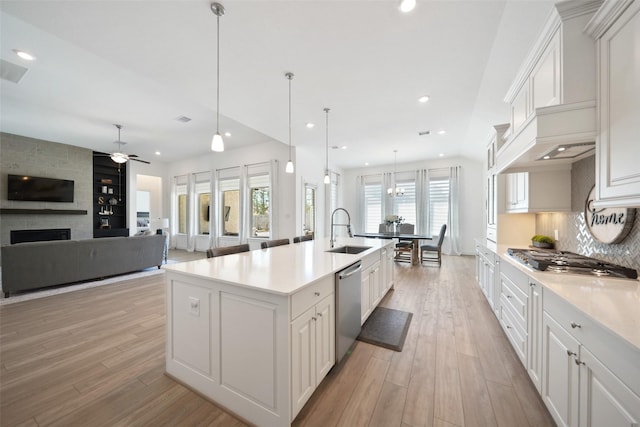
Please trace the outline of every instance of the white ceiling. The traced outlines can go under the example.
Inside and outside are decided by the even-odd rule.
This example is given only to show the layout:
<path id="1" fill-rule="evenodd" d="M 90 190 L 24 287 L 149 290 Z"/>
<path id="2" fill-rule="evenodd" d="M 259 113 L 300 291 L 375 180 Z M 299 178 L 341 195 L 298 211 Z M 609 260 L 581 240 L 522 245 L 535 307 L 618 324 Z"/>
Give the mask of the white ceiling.
<path id="1" fill-rule="evenodd" d="M 283 74 L 289 70 L 295 74 L 292 84 L 293 146 L 325 145 L 324 107 L 331 107 L 329 146 L 347 146 L 348 150 L 332 150 L 329 163 L 344 168 L 390 163 L 397 148 L 398 163 L 444 156 L 466 156 L 482 159 L 491 125 L 508 121 L 508 108 L 502 99 L 552 6 L 552 1 L 421 0 L 410 14 L 401 13 L 395 0 L 363 1 L 328 0 L 252 1 L 222 1 L 227 13 L 220 18 L 221 130 L 233 133 L 225 141 L 227 149 L 270 140 L 288 141 L 288 81 Z M 209 153 L 210 138 L 215 128 L 215 73 L 216 19 L 207 0 L 157 1 L 1 1 L 1 59 L 30 68 L 18 85 L 1 79 L 1 131 L 81 146 L 102 151 L 113 151 L 117 132 L 113 123 L 123 124 L 122 140 L 129 142 L 124 151 L 154 161 L 156 149 L 162 152 L 161 160 L 177 160 Z M 30 63 L 17 57 L 12 49 L 28 50 L 38 58 Z M 421 105 L 416 99 L 426 93 L 432 99 Z M 185 115 L 193 120 L 182 124 L 174 118 Z M 304 126 L 309 121 L 317 125 L 311 130 Z M 433 132 L 428 137 L 417 134 L 426 130 Z M 448 132 L 442 136 L 435 133 L 442 128 Z"/>

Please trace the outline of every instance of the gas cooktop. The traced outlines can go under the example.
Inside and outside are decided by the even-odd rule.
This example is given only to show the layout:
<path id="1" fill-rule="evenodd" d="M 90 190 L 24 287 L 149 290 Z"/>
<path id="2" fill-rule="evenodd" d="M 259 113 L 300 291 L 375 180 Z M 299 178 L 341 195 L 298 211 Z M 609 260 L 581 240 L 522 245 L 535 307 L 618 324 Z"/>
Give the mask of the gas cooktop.
<path id="1" fill-rule="evenodd" d="M 558 273 L 572 273 L 635 279 L 639 278 L 636 270 L 570 252 L 564 251 L 525 249 L 519 249 L 509 248 L 508 253 L 518 261 L 536 270 L 553 272 Z"/>

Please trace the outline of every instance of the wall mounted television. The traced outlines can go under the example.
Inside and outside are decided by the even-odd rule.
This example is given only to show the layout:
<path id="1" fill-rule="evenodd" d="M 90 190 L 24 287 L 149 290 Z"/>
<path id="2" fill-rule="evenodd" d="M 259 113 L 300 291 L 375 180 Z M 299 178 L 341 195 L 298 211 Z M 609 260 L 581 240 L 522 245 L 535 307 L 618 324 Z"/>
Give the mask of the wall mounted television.
<path id="1" fill-rule="evenodd" d="M 8 200 L 21 201 L 67 202 L 74 202 L 74 181 L 60 179 L 8 174 Z"/>

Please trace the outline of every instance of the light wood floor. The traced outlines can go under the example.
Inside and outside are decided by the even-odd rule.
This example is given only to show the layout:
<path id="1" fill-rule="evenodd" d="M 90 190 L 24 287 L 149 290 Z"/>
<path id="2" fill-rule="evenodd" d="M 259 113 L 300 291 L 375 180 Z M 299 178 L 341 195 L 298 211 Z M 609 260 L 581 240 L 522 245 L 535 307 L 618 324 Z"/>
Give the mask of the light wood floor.
<path id="1" fill-rule="evenodd" d="M 164 375 L 165 305 L 163 275 L 158 275 L 0 307 L 0 426 L 239 426 L 243 423 Z M 474 260 L 470 257 L 445 257 L 442 268 L 396 265 L 396 287 L 383 301 L 383 306 L 411 311 L 414 315 L 403 352 L 399 353 L 358 342 L 352 354 L 340 368 L 331 372 L 294 422 L 296 426 L 532 426 L 549 426 L 553 423 L 475 282 Z"/>

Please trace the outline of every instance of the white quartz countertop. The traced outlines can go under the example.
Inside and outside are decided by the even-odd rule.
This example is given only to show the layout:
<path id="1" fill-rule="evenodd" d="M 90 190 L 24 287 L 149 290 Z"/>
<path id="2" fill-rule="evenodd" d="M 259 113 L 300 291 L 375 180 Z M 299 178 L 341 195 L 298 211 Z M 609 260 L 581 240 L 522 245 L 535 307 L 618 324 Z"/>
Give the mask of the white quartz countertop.
<path id="1" fill-rule="evenodd" d="M 266 292 L 283 295 L 290 295 L 326 276 L 335 273 L 392 243 L 391 240 L 359 238 L 338 238 L 334 247 L 349 245 L 354 246 L 368 246 L 372 248 L 358 254 L 343 254 L 325 252 L 330 249 L 329 238 L 315 240 L 265 249 L 258 249 L 243 253 L 162 266 L 169 273 L 177 273 L 236 285 Z"/>
<path id="2" fill-rule="evenodd" d="M 497 254 L 505 261 L 515 266 L 539 283 L 574 306 L 597 322 L 640 350 L 640 280 L 613 278 L 607 278 L 568 273 L 560 274 L 550 272 L 533 270 L 517 261 L 507 254 L 507 249 L 514 246 L 497 245 Z"/>

